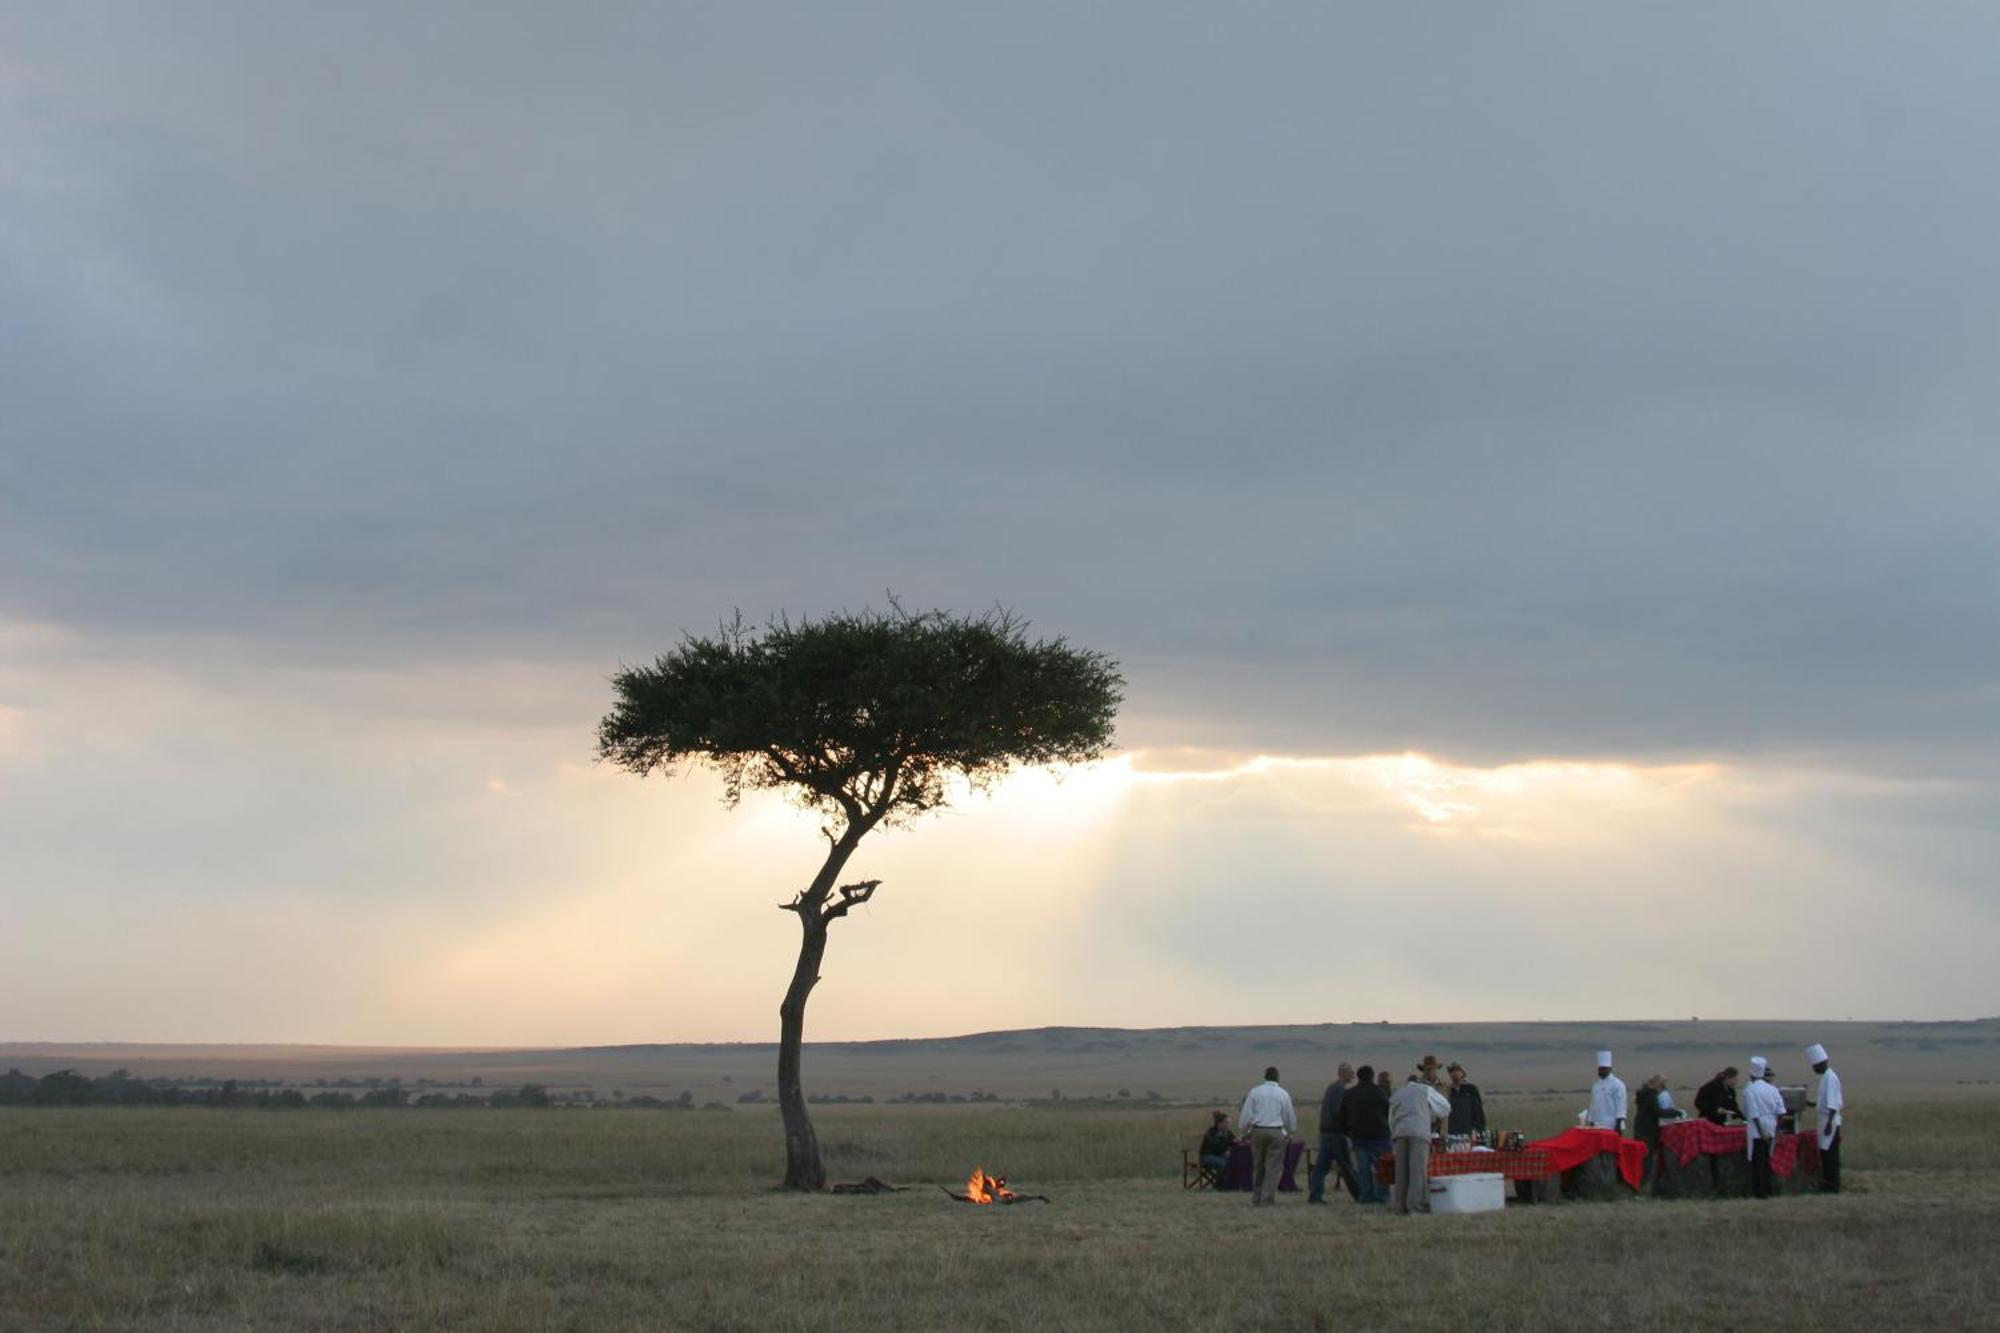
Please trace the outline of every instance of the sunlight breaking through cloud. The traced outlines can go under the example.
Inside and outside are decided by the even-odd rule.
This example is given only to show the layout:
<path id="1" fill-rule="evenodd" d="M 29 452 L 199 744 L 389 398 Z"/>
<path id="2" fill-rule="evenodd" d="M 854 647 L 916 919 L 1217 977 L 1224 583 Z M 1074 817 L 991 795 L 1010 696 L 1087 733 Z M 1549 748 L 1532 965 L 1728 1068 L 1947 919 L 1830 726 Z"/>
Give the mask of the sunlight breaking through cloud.
<path id="1" fill-rule="evenodd" d="M 1142 751 L 1107 762 L 1120 767 L 1132 784 L 1235 783 L 1261 779 L 1283 782 L 1298 776 L 1331 775 L 1357 790 L 1384 792 L 1430 826 L 1482 824 L 1515 829 L 1538 816 L 1552 816 L 1582 804 L 1631 803 L 1723 774 L 1720 764 L 1639 765 L 1604 761 L 1537 759 L 1486 767 L 1456 764 L 1417 752 L 1347 756 L 1227 755 L 1198 751 L 1174 751 L 1159 755 Z"/>

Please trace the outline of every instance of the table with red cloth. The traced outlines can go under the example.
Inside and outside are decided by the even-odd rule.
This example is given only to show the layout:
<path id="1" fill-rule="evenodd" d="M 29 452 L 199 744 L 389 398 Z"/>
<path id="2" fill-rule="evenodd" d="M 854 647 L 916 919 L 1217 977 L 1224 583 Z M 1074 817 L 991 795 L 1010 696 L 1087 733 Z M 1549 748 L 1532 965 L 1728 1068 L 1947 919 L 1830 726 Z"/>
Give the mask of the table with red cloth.
<path id="1" fill-rule="evenodd" d="M 1684 1166 L 1700 1155 L 1725 1156 L 1748 1159 L 1747 1127 L 1741 1124 L 1717 1125 L 1702 1117 L 1662 1123 L 1660 1144 L 1677 1165 Z M 1818 1176 L 1820 1162 L 1816 1133 L 1811 1132 L 1782 1133 L 1774 1140 L 1771 1153 L 1771 1169 L 1776 1177 L 1789 1179 L 1796 1169 L 1802 1169 L 1808 1177 Z"/>
<path id="2" fill-rule="evenodd" d="M 1231 1148 L 1226 1169 L 1218 1179 L 1214 1187 L 1217 1191 L 1250 1191 L 1254 1177 L 1254 1160 L 1250 1144 L 1245 1140 L 1238 1140 Z M 1295 1178 L 1295 1171 L 1306 1149 L 1305 1140 L 1293 1137 L 1284 1145 L 1283 1168 L 1277 1189 L 1281 1192 L 1296 1192 L 1298 1188 Z"/>
<path id="3" fill-rule="evenodd" d="M 1547 1152 L 1530 1148 L 1515 1150 L 1432 1152 L 1429 1157 L 1428 1177 L 1478 1173 L 1500 1173 L 1511 1182 L 1544 1180 L 1559 1174 Z M 1378 1183 L 1386 1187 L 1394 1181 L 1394 1155 L 1386 1152 L 1376 1159 L 1375 1174 Z"/>
<path id="4" fill-rule="evenodd" d="M 1611 1130 L 1577 1127 L 1550 1138 L 1531 1142 L 1527 1147 L 1548 1152 L 1558 1172 L 1568 1171 L 1595 1158 L 1601 1153 L 1616 1153 L 1618 1174 L 1628 1187 L 1637 1192 L 1643 1182 L 1648 1149 L 1643 1141 L 1627 1138 Z"/>

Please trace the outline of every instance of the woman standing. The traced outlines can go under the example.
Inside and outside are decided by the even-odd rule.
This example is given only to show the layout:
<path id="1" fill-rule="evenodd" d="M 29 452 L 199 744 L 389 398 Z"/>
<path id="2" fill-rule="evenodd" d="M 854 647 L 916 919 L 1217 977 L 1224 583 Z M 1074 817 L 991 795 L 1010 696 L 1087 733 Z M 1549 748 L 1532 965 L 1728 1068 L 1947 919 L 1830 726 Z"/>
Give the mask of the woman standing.
<path id="1" fill-rule="evenodd" d="M 1635 1120 L 1635 1137 L 1646 1144 L 1648 1152 L 1641 1188 L 1655 1188 L 1662 1169 L 1661 1118 L 1662 1107 L 1661 1102 L 1667 1082 L 1663 1075 L 1655 1074 L 1644 1081 L 1637 1095 L 1637 1112 Z"/>

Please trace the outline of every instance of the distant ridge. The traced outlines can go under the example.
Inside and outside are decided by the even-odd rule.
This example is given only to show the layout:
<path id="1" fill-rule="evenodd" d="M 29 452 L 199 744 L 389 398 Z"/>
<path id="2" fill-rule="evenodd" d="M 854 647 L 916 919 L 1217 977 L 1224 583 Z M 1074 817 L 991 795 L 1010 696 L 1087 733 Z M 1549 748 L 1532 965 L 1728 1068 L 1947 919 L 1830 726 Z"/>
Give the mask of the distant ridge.
<path id="1" fill-rule="evenodd" d="M 1511 1020 L 1401 1023 L 1383 1020 L 1286 1024 L 1207 1025 L 1130 1028 L 1066 1025 L 976 1031 L 960 1034 L 806 1042 L 807 1048 L 825 1051 L 890 1052 L 1035 1041 L 1057 1046 L 1072 1042 L 1183 1039 L 1227 1041 L 1296 1038 L 1313 1043 L 1335 1035 L 1359 1034 L 1371 1039 L 1430 1033 L 1463 1039 L 1487 1032 L 1517 1034 L 1526 1029 L 1565 1033 L 1573 1029 L 1607 1033 L 1681 1032 L 1706 1034 L 1723 1028 L 1773 1030 L 1804 1026 L 1824 1031 L 1847 1029 L 1993 1029 L 2000 1035 L 2000 1016 L 1961 1019 L 1724 1019 Z M 269 1042 L 237 1043 L 89 1041 L 0 1041 L 0 1060 L 16 1053 L 92 1055 L 128 1052 L 134 1056 L 216 1052 L 280 1056 L 303 1055 L 617 1055 L 719 1051 L 776 1051 L 776 1042 L 755 1040 L 592 1044 L 569 1046 L 531 1045 L 450 1046 Z"/>
<path id="2" fill-rule="evenodd" d="M 1660 1072 L 1674 1088 L 1688 1090 L 1720 1068 L 1764 1054 L 1787 1080 L 1805 1077 L 1804 1047 L 1814 1041 L 1829 1046 L 1856 1101 L 1868 1085 L 2000 1090 L 2000 1018 L 1890 1021 L 1658 1020 L 1413 1023 L 1363 1022 L 1139 1028 L 1064 1025 L 937 1036 L 808 1043 L 805 1069 L 808 1094 L 845 1098 L 984 1094 L 1015 1100 L 1147 1098 L 1228 1100 L 1273 1063 L 1297 1096 L 1314 1095 L 1342 1061 L 1404 1072 L 1426 1053 L 1463 1061 L 1487 1094 L 1570 1092 L 1588 1083 L 1596 1050 L 1610 1046 L 1627 1081 Z M 527 1084 L 676 1096 L 689 1091 L 700 1101 L 755 1104 L 774 1084 L 775 1042 L 657 1043 L 515 1048 L 357 1047 L 299 1044 L 0 1043 L 0 1066 L 38 1075 L 66 1068 L 97 1075 L 122 1067 L 145 1078 L 231 1078 L 301 1085 L 379 1082 L 488 1087 Z"/>

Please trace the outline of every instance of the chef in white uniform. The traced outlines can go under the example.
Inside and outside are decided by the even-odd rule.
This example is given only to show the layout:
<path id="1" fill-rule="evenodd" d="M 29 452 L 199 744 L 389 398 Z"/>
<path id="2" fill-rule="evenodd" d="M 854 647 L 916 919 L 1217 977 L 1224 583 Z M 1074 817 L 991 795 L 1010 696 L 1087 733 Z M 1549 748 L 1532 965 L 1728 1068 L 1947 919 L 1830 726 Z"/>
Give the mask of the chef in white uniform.
<path id="1" fill-rule="evenodd" d="M 1807 1058 L 1814 1072 L 1820 1076 L 1815 1103 L 1818 1116 L 1818 1142 L 1821 1160 L 1821 1187 L 1824 1192 L 1837 1193 L 1840 1189 L 1840 1149 L 1844 1119 L 1844 1101 L 1840 1078 L 1832 1068 L 1825 1046 L 1815 1043 L 1807 1048 Z"/>
<path id="2" fill-rule="evenodd" d="M 1612 1051 L 1602 1050 L 1597 1052 L 1597 1080 L 1592 1089 L 1586 1123 L 1592 1127 L 1607 1129 L 1622 1134 L 1625 1128 L 1628 1101 L 1626 1085 L 1612 1071 Z"/>
<path id="3" fill-rule="evenodd" d="M 1746 1123 L 1746 1150 L 1750 1159 L 1753 1196 L 1759 1198 L 1770 1197 L 1773 1191 L 1771 1153 L 1777 1137 L 1779 1120 L 1786 1110 L 1783 1095 L 1774 1083 L 1765 1057 L 1755 1055 L 1750 1062 L 1751 1080 L 1744 1090 L 1741 1099 L 1742 1113 Z"/>

